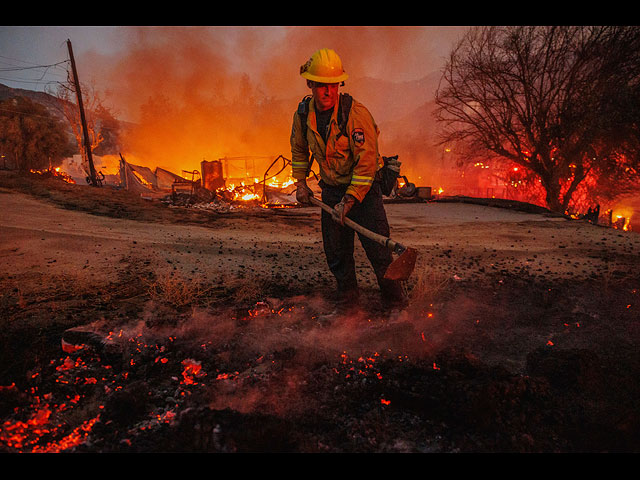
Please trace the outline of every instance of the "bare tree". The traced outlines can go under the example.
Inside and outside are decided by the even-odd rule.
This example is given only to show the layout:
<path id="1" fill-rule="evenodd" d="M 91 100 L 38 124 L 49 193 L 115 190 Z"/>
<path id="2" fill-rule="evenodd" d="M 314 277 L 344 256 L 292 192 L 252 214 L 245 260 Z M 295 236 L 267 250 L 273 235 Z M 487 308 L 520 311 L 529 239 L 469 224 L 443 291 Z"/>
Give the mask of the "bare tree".
<path id="1" fill-rule="evenodd" d="M 103 98 L 93 85 L 89 86 L 82 85 L 83 103 L 85 108 L 87 129 L 89 135 L 91 152 L 96 151 L 106 139 L 111 145 L 117 143 L 118 123 L 115 119 L 111 110 L 106 106 Z M 58 84 L 57 89 L 52 94 L 59 100 L 58 107 L 66 119 L 75 138 L 77 146 L 83 157 L 84 162 L 86 162 L 82 126 L 79 109 L 76 103 L 73 82 Z"/>
<path id="2" fill-rule="evenodd" d="M 577 188 L 587 180 L 591 188 L 605 191 L 604 183 L 615 179 L 617 186 L 607 192 L 620 192 L 632 185 L 638 185 L 638 109 L 640 70 L 640 30 L 633 27 L 514 26 L 510 27 L 478 27 L 471 30 L 452 51 L 436 95 L 436 119 L 444 125 L 441 142 L 462 142 L 481 159 L 502 158 L 524 168 L 529 177 L 535 179 L 544 190 L 546 207 L 559 212 L 566 211 Z"/>

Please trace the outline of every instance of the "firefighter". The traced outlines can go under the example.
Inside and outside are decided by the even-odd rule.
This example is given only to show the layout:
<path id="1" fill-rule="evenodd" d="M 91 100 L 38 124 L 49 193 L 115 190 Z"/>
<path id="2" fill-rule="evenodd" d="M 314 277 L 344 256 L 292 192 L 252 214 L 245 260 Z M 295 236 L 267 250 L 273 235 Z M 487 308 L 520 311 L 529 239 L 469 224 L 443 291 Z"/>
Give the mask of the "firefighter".
<path id="1" fill-rule="evenodd" d="M 300 69 L 300 74 L 307 82 L 312 94 L 305 98 L 294 115 L 290 140 L 292 156 L 292 175 L 296 182 L 296 200 L 302 204 L 309 204 L 313 194 L 306 182 L 314 159 L 318 163 L 322 202 L 333 208 L 332 214 L 321 211 L 321 226 L 325 255 L 329 268 L 337 282 L 337 305 L 348 308 L 357 305 L 359 296 L 354 259 L 354 231 L 343 224 L 346 216 L 375 233 L 388 237 L 390 232 L 376 173 L 384 165 L 378 150 L 379 129 L 366 107 L 348 95 L 339 93 L 339 89 L 348 77 L 336 52 L 330 49 L 319 49 Z M 357 234 L 375 273 L 384 304 L 389 307 L 402 306 L 405 301 L 401 282 L 384 279 L 384 273 L 393 260 L 390 250 L 370 239 Z"/>

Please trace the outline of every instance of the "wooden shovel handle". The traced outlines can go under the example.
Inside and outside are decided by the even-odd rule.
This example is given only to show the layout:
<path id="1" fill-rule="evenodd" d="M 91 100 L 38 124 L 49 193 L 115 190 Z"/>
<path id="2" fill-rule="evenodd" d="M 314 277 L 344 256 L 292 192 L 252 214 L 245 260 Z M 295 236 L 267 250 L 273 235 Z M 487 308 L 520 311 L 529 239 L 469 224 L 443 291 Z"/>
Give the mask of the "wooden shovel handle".
<path id="1" fill-rule="evenodd" d="M 389 238 L 371 231 L 362 226 L 350 219 L 345 217 L 345 225 L 372 240 L 390 249 L 400 256 L 407 248 L 402 245 Z M 328 213 L 332 215 L 335 210 L 314 197 L 310 197 L 310 201 L 315 205 L 320 207 Z"/>

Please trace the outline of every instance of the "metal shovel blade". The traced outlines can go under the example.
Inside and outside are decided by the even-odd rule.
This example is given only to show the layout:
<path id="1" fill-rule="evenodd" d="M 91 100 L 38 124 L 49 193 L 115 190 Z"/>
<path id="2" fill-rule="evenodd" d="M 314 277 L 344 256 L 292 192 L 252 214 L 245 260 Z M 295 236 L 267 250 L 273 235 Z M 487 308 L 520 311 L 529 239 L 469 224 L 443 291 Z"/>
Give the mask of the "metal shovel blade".
<path id="1" fill-rule="evenodd" d="M 408 248 L 394 241 L 389 238 L 373 232 L 367 229 L 348 218 L 345 217 L 344 224 L 370 239 L 371 239 L 388 248 L 399 255 L 388 267 L 384 277 L 385 279 L 394 280 L 407 280 L 413 271 L 417 256 L 417 251 L 412 248 Z M 314 197 L 310 198 L 311 203 L 320 207 L 333 216 L 334 210 L 330 207 Z"/>
<path id="2" fill-rule="evenodd" d="M 384 276 L 385 279 L 403 281 L 408 279 L 414 269 L 417 256 L 417 251 L 414 249 L 409 247 L 390 264 Z"/>

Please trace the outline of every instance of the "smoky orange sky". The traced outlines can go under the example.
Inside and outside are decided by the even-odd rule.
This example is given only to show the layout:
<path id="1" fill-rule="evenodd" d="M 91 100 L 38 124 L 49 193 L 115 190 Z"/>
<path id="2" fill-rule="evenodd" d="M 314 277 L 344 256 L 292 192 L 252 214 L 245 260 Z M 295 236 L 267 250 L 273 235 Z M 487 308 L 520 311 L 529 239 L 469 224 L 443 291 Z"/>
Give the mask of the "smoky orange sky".
<path id="1" fill-rule="evenodd" d="M 339 54 L 350 77 L 342 89 L 367 105 L 381 129 L 381 139 L 394 154 L 391 127 L 385 136 L 383 126 L 398 120 L 432 99 L 433 92 L 416 89 L 416 82 L 439 71 L 455 42 L 465 31 L 466 27 L 128 27 L 118 31 L 121 48 L 115 54 L 93 51 L 83 54 L 79 61 L 98 90 L 105 92 L 106 102 L 121 120 L 130 120 L 133 124 L 123 135 L 123 154 L 130 162 L 152 167 L 158 166 L 173 171 L 200 169 L 200 161 L 239 156 L 290 156 L 289 141 L 292 116 L 299 100 L 309 92 L 304 81 L 299 75 L 299 67 L 319 48 L 332 48 Z M 390 82 L 395 86 L 393 96 L 388 95 Z M 397 89 L 406 84 L 406 92 Z"/>

